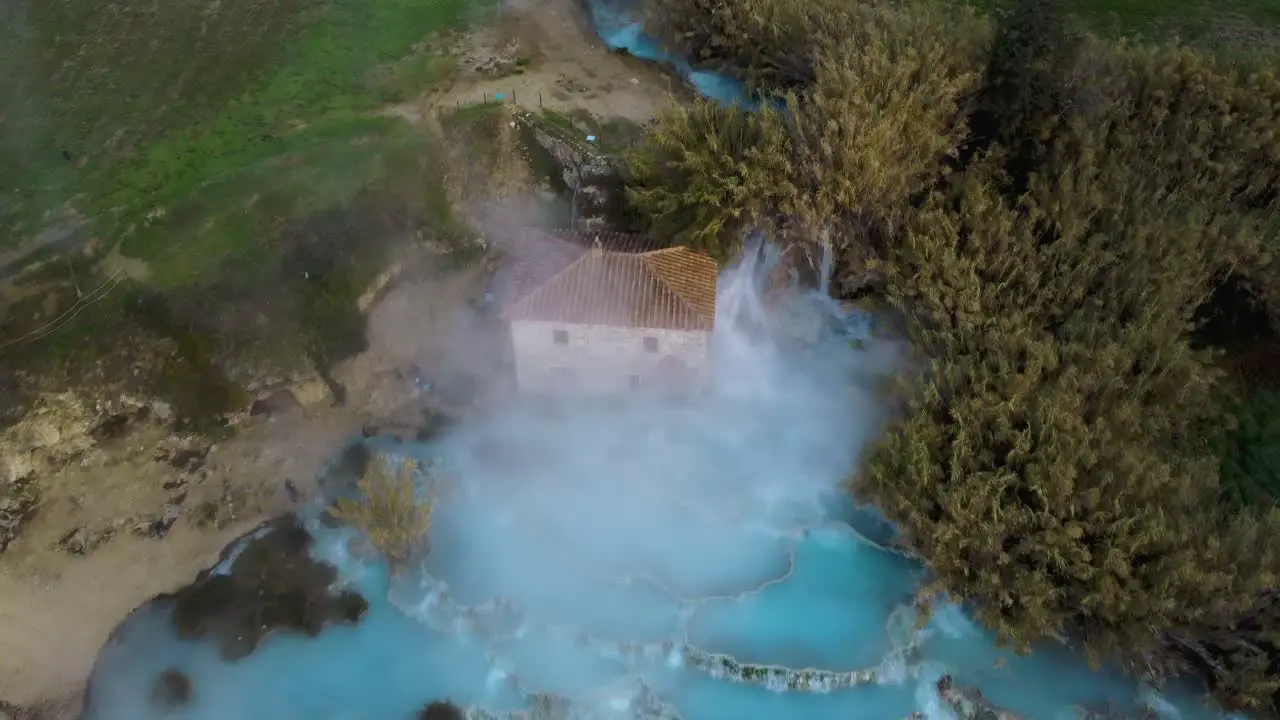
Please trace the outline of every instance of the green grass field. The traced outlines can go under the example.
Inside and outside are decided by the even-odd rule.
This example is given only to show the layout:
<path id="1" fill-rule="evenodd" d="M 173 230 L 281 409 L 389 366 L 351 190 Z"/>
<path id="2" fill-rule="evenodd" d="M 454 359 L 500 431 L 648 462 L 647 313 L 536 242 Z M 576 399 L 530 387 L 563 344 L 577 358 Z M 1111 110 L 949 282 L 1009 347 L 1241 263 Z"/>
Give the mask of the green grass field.
<path id="1" fill-rule="evenodd" d="M 96 2 L 92 0 L 15 0 L 0 11 L 0 60 L 7 68 L 0 89 L 7 101 L 0 126 L 0 244 L 17 242 L 31 234 L 50 210 L 69 202 L 93 221 L 95 231 L 109 236 L 136 221 L 138 215 L 268 156 L 287 151 L 288 135 L 299 126 L 338 122 L 449 75 L 449 61 L 415 48 L 434 33 L 460 27 L 485 13 L 471 0 L 187 0 Z"/>

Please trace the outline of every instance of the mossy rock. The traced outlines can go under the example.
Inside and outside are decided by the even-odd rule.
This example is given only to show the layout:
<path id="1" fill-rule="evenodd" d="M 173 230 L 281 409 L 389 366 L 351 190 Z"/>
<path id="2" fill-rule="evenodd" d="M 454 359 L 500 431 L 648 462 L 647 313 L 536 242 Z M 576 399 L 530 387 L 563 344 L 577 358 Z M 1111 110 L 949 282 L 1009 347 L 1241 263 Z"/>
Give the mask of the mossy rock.
<path id="1" fill-rule="evenodd" d="M 178 636 L 183 639 L 209 638 L 215 641 L 223 658 L 231 662 L 249 656 L 268 634 L 276 630 L 295 631 L 314 637 L 329 623 L 358 624 L 367 610 L 367 600 L 357 593 L 347 590 L 335 595 L 330 590 L 338 575 L 333 565 L 314 560 L 309 553 L 314 540 L 295 515 L 290 514 L 271 522 L 265 533 L 247 543 L 225 575 L 206 570 L 195 582 L 173 594 L 173 621 Z"/>

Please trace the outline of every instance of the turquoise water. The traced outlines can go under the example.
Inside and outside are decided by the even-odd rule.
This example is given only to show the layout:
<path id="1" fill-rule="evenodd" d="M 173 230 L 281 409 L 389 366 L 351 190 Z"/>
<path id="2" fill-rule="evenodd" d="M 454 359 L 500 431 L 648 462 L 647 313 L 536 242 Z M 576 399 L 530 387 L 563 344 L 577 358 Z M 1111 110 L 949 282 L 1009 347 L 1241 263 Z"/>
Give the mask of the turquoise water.
<path id="1" fill-rule="evenodd" d="M 1208 718 L 1214 715 L 1177 692 L 1157 698 L 1113 671 L 1092 671 L 1072 652 L 1048 647 L 1025 658 L 1005 654 L 954 605 L 943 605 L 920 627 L 911 600 L 925 573 L 916 562 L 874 542 L 892 534 L 876 511 L 852 505 L 844 485 L 882 423 L 872 381 L 897 358 L 895 344 L 881 338 L 855 347 L 850 338 L 866 336 L 866 319 L 840 310 L 823 296 L 800 296 L 782 308 L 764 308 L 756 289 L 771 259 L 747 262 L 722 278 L 713 356 L 714 386 L 707 396 L 677 406 L 640 395 L 621 403 L 565 399 L 554 407 L 519 402 L 456 428 L 433 444 L 380 445 L 386 451 L 433 461 L 437 502 L 429 557 L 393 579 L 381 560 L 357 555 L 354 534 L 309 520 L 317 556 L 339 567 L 339 584 L 362 592 L 371 606 L 359 625 L 328 627 L 316 638 L 273 633 L 247 659 L 224 663 L 210 642 L 175 640 L 164 607 L 148 607 L 130 618 L 101 656 L 93 681 L 88 720 L 284 720 L 301 719 L 408 720 L 428 701 L 446 699 L 502 718 L 532 706 L 536 692 L 573 697 L 574 717 L 585 720 L 654 717 L 694 720 L 898 720 L 918 711 L 933 719 L 953 716 L 939 701 L 935 683 L 944 672 L 1025 718 L 1075 718 L 1075 706 L 1111 700 L 1127 711 L 1153 701 L 1167 717 Z M 186 706 L 161 713 L 149 701 L 158 674 L 173 667 L 192 678 L 193 696 Z"/>
<path id="2" fill-rule="evenodd" d="M 598 0 L 590 0 L 589 5 L 596 31 L 609 48 L 625 51 L 638 58 L 673 65 L 701 95 L 726 104 L 739 104 L 745 107 L 756 108 L 758 104 L 741 81 L 720 73 L 696 70 L 685 60 L 665 50 L 658 41 L 644 32 L 642 25 L 643 5 L 633 2 L 602 2 Z"/>
<path id="3" fill-rule="evenodd" d="M 706 601 L 700 605 L 690 624 L 690 642 L 712 652 L 728 654 L 743 662 L 841 670 L 853 670 L 875 666 L 894 648 L 885 630 L 885 619 L 898 605 L 910 602 L 918 579 L 912 567 L 901 558 L 860 541 L 845 528 L 818 530 L 795 546 L 795 567 L 789 576 L 754 593 Z M 839 570 L 850 567 L 859 569 L 859 575 Z M 861 609 L 856 614 L 848 611 L 850 604 Z M 878 578 L 875 583 L 867 583 L 866 577 Z"/>

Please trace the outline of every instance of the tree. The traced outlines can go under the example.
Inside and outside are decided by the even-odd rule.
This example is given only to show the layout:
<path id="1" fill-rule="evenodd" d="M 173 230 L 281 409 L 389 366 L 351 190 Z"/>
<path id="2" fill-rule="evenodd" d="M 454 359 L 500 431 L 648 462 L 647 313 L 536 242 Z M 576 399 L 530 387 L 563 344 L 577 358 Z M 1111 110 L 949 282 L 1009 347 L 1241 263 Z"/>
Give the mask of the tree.
<path id="1" fill-rule="evenodd" d="M 652 234 L 705 251 L 722 260 L 732 257 L 740 250 L 742 235 L 747 228 L 764 222 L 795 193 L 788 185 L 791 144 L 781 116 L 771 108 L 755 114 L 736 106 L 724 106 L 702 99 L 686 110 L 675 108 L 663 114 L 647 131 L 643 145 L 628 156 L 628 195 L 633 206 L 650 218 Z"/>
<path id="2" fill-rule="evenodd" d="M 1019 647 L 1046 636 L 1080 635 L 1093 658 L 1117 657 L 1157 678 L 1199 664 L 1210 669 L 1220 699 L 1237 706 L 1257 705 L 1269 690 L 1264 669 L 1278 656 L 1274 644 L 1229 642 L 1227 629 L 1276 612 L 1270 589 L 1280 577 L 1280 545 L 1259 528 L 1279 528 L 1280 515 L 1227 517 L 1214 510 L 1218 470 L 1201 429 L 1216 411 L 1217 375 L 1209 353 L 1191 350 L 1189 339 L 1195 308 L 1207 297 L 1228 249 L 1244 245 L 1258 228 L 1222 207 L 1179 192 L 1168 174 L 1152 172 L 1144 146 L 1126 139 L 1145 127 L 1125 106 L 1070 122 L 1048 148 L 1025 196 L 1011 203 L 1003 191 L 1005 159 L 997 151 L 958 174 L 923 205 L 882 264 L 890 299 L 910 321 L 913 345 L 930 362 L 907 418 L 874 455 L 864 490 L 895 521 L 932 567 L 942 587 L 975 604 L 980 619 Z"/>
<path id="3" fill-rule="evenodd" d="M 1236 507 L 1280 505 L 1280 391 L 1265 390 L 1248 399 L 1229 408 L 1230 427 L 1225 428 L 1214 436 L 1215 454 L 1220 463 L 1221 487 L 1225 502 Z"/>
<path id="4" fill-rule="evenodd" d="M 801 28 L 825 27 L 802 52 L 793 43 L 777 52 L 804 53 L 805 79 L 786 83 L 785 112 L 768 104 L 758 113 L 701 101 L 688 110 L 668 111 L 650 130 L 645 143 L 629 157 L 630 189 L 634 203 L 653 218 L 653 233 L 722 254 L 734 254 L 745 228 L 763 225 L 786 231 L 799 242 L 830 242 L 852 260 L 865 261 L 883 227 L 898 222 L 911 197 L 932 185 L 963 139 L 969 103 L 977 87 L 986 41 L 984 27 L 970 16 L 924 7 L 817 3 L 801 13 Z M 785 11 L 763 0 L 757 11 L 771 17 Z M 690 13 L 719 13 L 723 8 L 692 3 Z M 770 59 L 768 68 L 786 64 Z"/>
<path id="5" fill-rule="evenodd" d="M 707 67 L 742 78 L 751 89 L 767 94 L 778 93 L 807 86 L 813 82 L 816 60 L 814 53 L 822 40 L 838 36 L 852 25 L 848 4 L 835 0 L 817 0 L 802 3 L 789 0 L 654 0 L 647 5 L 646 24 L 650 32 L 700 67 Z"/>
<path id="6" fill-rule="evenodd" d="M 998 14 L 994 39 L 990 47 L 980 98 L 972 120 L 972 134 L 966 152 L 983 152 L 997 142 L 1011 151 L 1007 169 L 1013 196 L 1024 192 L 1036 159 L 1034 153 L 1053 130 L 1057 116 L 1066 110 L 1067 75 L 1076 58 L 1078 39 L 1069 32 L 1067 16 L 1061 0 L 1017 0 L 1011 9 Z"/>
<path id="7" fill-rule="evenodd" d="M 923 7 L 871 6 L 853 6 L 851 25 L 838 41 L 831 41 L 819 52 L 812 87 L 788 95 L 787 125 L 795 158 L 792 165 L 796 194 L 782 210 L 814 228 L 824 227 L 849 242 L 867 240 L 870 226 L 895 229 L 913 198 L 936 183 L 965 135 L 969 108 L 980 78 L 980 61 L 986 45 L 986 33 L 960 16 Z"/>
<path id="8" fill-rule="evenodd" d="M 423 501 L 418 498 L 415 477 L 420 468 L 413 461 L 403 461 L 393 466 L 387 457 L 378 457 L 368 464 L 364 474 L 357 482 L 359 497 L 339 499 L 329 511 L 333 517 L 352 526 L 367 538 L 387 559 L 394 573 L 402 569 L 407 563 L 426 550 L 434 501 L 433 496 Z"/>

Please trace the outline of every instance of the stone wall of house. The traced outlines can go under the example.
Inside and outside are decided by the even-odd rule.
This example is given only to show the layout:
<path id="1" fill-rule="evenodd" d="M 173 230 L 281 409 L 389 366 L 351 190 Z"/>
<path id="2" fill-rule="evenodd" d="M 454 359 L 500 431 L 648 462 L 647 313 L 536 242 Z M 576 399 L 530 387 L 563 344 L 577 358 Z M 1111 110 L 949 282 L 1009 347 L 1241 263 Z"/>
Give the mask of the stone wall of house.
<path id="1" fill-rule="evenodd" d="M 708 377 L 709 332 L 686 331 L 572 324 L 536 321 L 514 321 L 511 325 L 517 387 L 521 392 L 536 393 L 581 392 L 596 394 L 625 392 L 661 386 L 668 375 L 667 370 L 676 360 L 686 374 L 689 390 L 695 390 L 704 386 Z M 651 338 L 650 345 L 646 348 L 646 338 Z"/>

